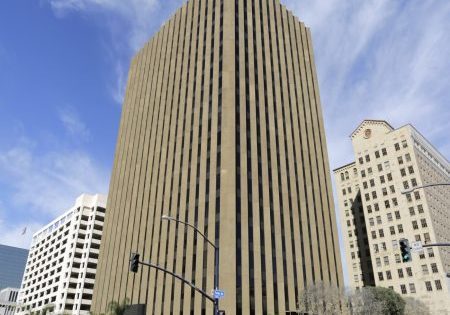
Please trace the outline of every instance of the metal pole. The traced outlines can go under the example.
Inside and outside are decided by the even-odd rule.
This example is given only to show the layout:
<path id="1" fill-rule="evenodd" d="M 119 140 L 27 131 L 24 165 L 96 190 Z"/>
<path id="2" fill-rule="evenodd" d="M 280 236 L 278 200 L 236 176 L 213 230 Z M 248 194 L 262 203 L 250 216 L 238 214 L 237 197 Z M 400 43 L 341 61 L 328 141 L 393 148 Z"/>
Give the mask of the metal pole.
<path id="1" fill-rule="evenodd" d="M 214 276 L 214 286 L 215 290 L 218 290 L 219 286 L 219 249 L 218 247 L 214 246 L 215 251 Z M 214 300 L 214 315 L 218 315 L 219 313 L 219 299 L 215 297 Z"/>
<path id="2" fill-rule="evenodd" d="M 437 243 L 435 244 L 428 244 L 422 245 L 423 249 L 425 247 L 450 247 L 450 243 Z"/>
<path id="3" fill-rule="evenodd" d="M 218 290 L 219 286 L 219 247 L 217 246 L 204 235 L 196 226 L 191 224 L 187 222 L 182 221 L 166 215 L 161 216 L 161 220 L 165 220 L 172 221 L 185 225 L 193 229 L 195 233 L 197 233 L 201 235 L 205 241 L 211 245 L 214 249 L 215 254 L 214 257 L 214 290 Z M 214 315 L 218 315 L 219 313 L 219 299 L 214 297 L 213 301 L 214 305 Z"/>
<path id="4" fill-rule="evenodd" d="M 427 188 L 439 186 L 450 186 L 450 183 L 432 183 L 434 184 L 429 184 L 421 186 L 418 186 L 406 191 L 400 192 L 403 194 L 408 194 L 414 192 L 415 190 Z"/>

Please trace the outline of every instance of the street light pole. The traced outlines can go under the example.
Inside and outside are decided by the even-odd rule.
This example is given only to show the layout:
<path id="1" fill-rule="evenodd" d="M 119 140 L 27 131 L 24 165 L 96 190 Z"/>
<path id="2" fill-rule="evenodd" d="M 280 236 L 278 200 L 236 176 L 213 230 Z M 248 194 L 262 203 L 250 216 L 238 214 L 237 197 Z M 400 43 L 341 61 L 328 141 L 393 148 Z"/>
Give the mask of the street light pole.
<path id="1" fill-rule="evenodd" d="M 174 218 L 166 215 L 162 215 L 161 220 L 173 221 L 177 223 L 182 224 L 191 228 L 198 234 L 202 236 L 205 241 L 211 245 L 214 249 L 214 290 L 218 290 L 219 286 L 219 247 L 217 246 L 204 235 L 196 226 L 191 224 Z M 214 296 L 214 315 L 219 315 L 219 300 L 218 298 Z"/>
<path id="2" fill-rule="evenodd" d="M 450 183 L 432 183 L 434 184 L 429 184 L 421 186 L 419 186 L 412 188 L 412 189 L 401 192 L 403 194 L 408 194 L 414 192 L 416 190 L 420 189 L 433 187 L 440 186 L 450 186 Z"/>

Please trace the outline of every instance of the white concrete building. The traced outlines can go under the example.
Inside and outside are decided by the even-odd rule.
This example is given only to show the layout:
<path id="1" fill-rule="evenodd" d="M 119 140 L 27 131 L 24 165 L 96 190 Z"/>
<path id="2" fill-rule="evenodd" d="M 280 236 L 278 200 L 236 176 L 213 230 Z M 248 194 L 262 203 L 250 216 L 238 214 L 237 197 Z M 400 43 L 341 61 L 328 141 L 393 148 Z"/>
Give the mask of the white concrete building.
<path id="1" fill-rule="evenodd" d="M 0 315 L 12 315 L 15 313 L 16 307 L 16 303 L 19 290 L 20 289 L 10 288 L 6 288 L 0 291 Z"/>
<path id="2" fill-rule="evenodd" d="M 102 233 L 106 204 L 106 196 L 100 195 L 83 195 L 77 198 L 75 205 L 68 211 L 34 234 L 18 299 L 18 314 L 26 314 L 47 308 L 56 314 L 68 313 L 77 314 L 87 314 L 90 309 L 91 302 Z"/>
<path id="3" fill-rule="evenodd" d="M 388 287 L 403 295 L 416 298 L 428 305 L 433 314 L 450 314 L 450 248 L 426 248 L 423 252 L 413 253 L 412 262 L 402 262 L 399 246 L 399 240 L 420 241 L 424 244 L 450 242 L 450 202 L 448 186 L 420 189 L 406 195 L 401 193 L 416 187 L 432 183 L 450 183 L 450 165 L 447 159 L 441 154 L 412 126 L 408 125 L 395 129 L 385 121 L 365 120 L 351 135 L 355 158 L 354 162 L 334 170 L 346 253 L 346 261 L 349 272 L 351 286 L 356 289 L 365 286 L 379 286 Z"/>

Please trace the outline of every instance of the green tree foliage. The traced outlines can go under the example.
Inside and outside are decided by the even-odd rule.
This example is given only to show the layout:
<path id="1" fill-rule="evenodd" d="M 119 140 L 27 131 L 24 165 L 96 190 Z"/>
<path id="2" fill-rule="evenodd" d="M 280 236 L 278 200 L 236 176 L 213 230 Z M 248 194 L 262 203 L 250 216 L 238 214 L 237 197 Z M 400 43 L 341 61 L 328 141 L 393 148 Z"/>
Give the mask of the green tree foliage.
<path id="1" fill-rule="evenodd" d="M 127 298 L 125 298 L 121 303 L 114 301 L 109 302 L 107 308 L 107 314 L 110 315 L 123 315 L 128 307 L 130 302 L 131 301 Z"/>
<path id="2" fill-rule="evenodd" d="M 391 289 L 380 287 L 368 287 L 364 289 L 371 293 L 375 302 L 379 302 L 384 304 L 384 311 L 380 314 L 387 315 L 403 315 L 405 310 L 405 302 L 403 298 L 397 293 Z"/>

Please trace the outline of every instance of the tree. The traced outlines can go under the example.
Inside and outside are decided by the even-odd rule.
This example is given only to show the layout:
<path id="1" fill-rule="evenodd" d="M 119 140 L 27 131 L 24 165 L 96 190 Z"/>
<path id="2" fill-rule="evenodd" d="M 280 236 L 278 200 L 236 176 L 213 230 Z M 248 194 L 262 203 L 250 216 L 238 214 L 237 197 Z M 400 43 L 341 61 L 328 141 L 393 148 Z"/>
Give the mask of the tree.
<path id="1" fill-rule="evenodd" d="M 397 293 L 391 289 L 380 287 L 367 287 L 362 290 L 368 291 L 372 298 L 375 303 L 380 303 L 384 304 L 384 310 L 378 314 L 391 315 L 403 315 L 405 308 L 405 302 L 401 296 Z"/>
<path id="2" fill-rule="evenodd" d="M 405 297 L 405 310 L 404 314 L 407 315 L 429 315 L 430 313 L 429 308 L 422 302 L 418 300 L 411 297 L 407 297 L 406 299 Z"/>
<path id="3" fill-rule="evenodd" d="M 344 291 L 336 286 L 327 284 L 321 282 L 309 286 L 300 293 L 299 300 L 298 311 L 300 312 L 320 315 L 325 314 L 330 315 L 347 313 L 347 297 Z"/>
<path id="4" fill-rule="evenodd" d="M 107 308 L 107 314 L 114 315 L 123 315 L 128 307 L 130 302 L 131 301 L 127 298 L 125 298 L 121 303 L 114 301 L 109 302 Z"/>

